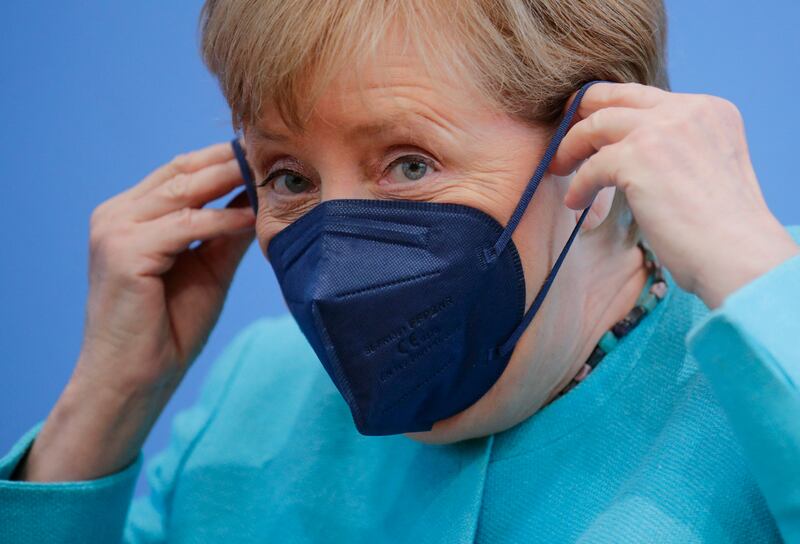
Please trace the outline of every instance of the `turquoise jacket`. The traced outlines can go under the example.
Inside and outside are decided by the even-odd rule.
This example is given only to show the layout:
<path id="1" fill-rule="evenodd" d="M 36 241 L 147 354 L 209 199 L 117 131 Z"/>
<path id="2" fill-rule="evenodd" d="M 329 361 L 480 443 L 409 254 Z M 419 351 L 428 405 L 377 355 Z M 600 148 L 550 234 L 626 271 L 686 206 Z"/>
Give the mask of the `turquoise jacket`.
<path id="1" fill-rule="evenodd" d="M 671 284 L 667 298 L 613 350 L 584 382 L 522 423 L 495 435 L 444 446 L 423 445 L 401 436 L 367 438 L 356 433 L 349 411 L 291 317 L 260 319 L 241 332 L 218 359 L 195 406 L 176 417 L 170 446 L 148 464 L 151 495 L 130 501 L 143 456 L 118 473 L 93 481 L 46 484 L 7 480 L 35 437 L 38 424 L 0 461 L 0 543 L 83 542 L 187 543 L 232 542 L 464 543 L 469 542 L 678 542 L 800 542 L 800 255 L 788 261 L 729 296 L 722 307 L 710 313 L 702 302 Z"/>

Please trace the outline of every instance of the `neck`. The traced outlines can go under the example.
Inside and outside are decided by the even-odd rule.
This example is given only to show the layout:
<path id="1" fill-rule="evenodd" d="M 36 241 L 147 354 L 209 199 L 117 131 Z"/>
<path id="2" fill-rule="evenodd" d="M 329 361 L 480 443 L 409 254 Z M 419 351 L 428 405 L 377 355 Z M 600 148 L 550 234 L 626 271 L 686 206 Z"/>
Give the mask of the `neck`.
<path id="1" fill-rule="evenodd" d="M 634 307 L 647 279 L 647 274 L 641 250 L 635 245 L 629 246 L 613 239 L 616 233 L 609 232 L 596 232 L 582 239 L 581 257 L 572 262 L 580 263 L 576 268 L 576 277 L 582 278 L 582 300 L 578 301 L 581 317 L 576 336 L 577 341 L 564 354 L 561 366 L 563 373 L 548 395 L 545 404 L 551 402 L 569 383 L 581 369 L 604 333 L 610 329 Z"/>

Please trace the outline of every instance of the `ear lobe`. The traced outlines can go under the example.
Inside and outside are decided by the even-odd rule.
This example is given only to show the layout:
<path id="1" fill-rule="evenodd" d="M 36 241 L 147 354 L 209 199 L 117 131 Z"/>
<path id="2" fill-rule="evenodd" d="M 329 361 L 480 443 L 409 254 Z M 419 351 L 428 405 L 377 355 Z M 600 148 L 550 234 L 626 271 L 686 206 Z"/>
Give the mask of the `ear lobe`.
<path id="1" fill-rule="evenodd" d="M 603 223 L 610 213 L 616 189 L 615 187 L 606 187 L 598 192 L 581 228 L 584 233 L 595 229 Z M 577 222 L 582 213 L 582 210 L 575 210 L 575 221 Z"/>

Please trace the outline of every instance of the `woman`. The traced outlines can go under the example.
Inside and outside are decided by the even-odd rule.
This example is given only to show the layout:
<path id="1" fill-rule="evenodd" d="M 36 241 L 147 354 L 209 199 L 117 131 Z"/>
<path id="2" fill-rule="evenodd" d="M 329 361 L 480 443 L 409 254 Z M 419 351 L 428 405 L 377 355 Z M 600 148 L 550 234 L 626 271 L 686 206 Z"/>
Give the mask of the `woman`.
<path id="1" fill-rule="evenodd" d="M 659 0 L 395 2 L 208 0 L 202 13 L 203 53 L 232 107 L 234 128 L 243 130 L 245 150 L 223 143 L 178 157 L 95 210 L 91 225 L 91 284 L 84 341 L 73 376 L 46 421 L 22 438 L 0 464 L 3 542 L 137 542 L 361 542 L 650 541 L 655 542 L 800 541 L 799 419 L 800 247 L 765 207 L 749 157 L 741 120 L 734 105 L 716 97 L 670 93 L 664 66 L 665 13 Z M 173 443 L 149 467 L 152 496 L 129 503 L 144 438 L 214 326 L 233 273 L 254 235 L 277 275 L 292 316 L 256 321 L 238 336 L 218 360 L 197 405 L 175 420 Z M 239 194 L 223 211 L 202 206 L 245 184 L 251 201 Z"/>

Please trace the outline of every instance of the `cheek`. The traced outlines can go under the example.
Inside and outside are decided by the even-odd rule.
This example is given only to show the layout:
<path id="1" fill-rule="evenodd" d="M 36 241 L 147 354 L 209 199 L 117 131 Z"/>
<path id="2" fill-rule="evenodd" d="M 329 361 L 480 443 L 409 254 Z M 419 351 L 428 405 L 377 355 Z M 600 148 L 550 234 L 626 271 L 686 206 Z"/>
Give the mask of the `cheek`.
<path id="1" fill-rule="evenodd" d="M 503 226 L 507 224 L 517 204 L 530 176 L 530 161 L 507 157 L 482 155 L 481 159 L 477 157 L 468 164 L 448 174 L 452 182 L 445 181 L 443 185 L 446 189 L 440 192 L 435 200 L 463 204 L 480 210 L 492 217 Z"/>
<path id="2" fill-rule="evenodd" d="M 485 140 L 481 146 L 473 151 L 463 165 L 464 188 L 476 196 L 474 206 L 489 214 L 503 226 L 507 224 L 536 167 L 539 147 L 530 135 L 513 134 Z"/>
<path id="3" fill-rule="evenodd" d="M 561 190 L 547 176 L 542 182 L 512 237 L 521 259 L 526 284 L 526 308 L 531 304 L 557 255 L 561 243 L 568 237 L 569 232 L 562 236 L 558 225 L 569 226 L 568 218 L 573 212 L 560 204 Z"/>
<path id="4" fill-rule="evenodd" d="M 267 257 L 267 250 L 269 243 L 275 235 L 288 225 L 288 222 L 279 220 L 268 214 L 264 208 L 260 208 L 255 227 L 256 229 L 256 236 L 258 243 L 263 255 Z"/>

